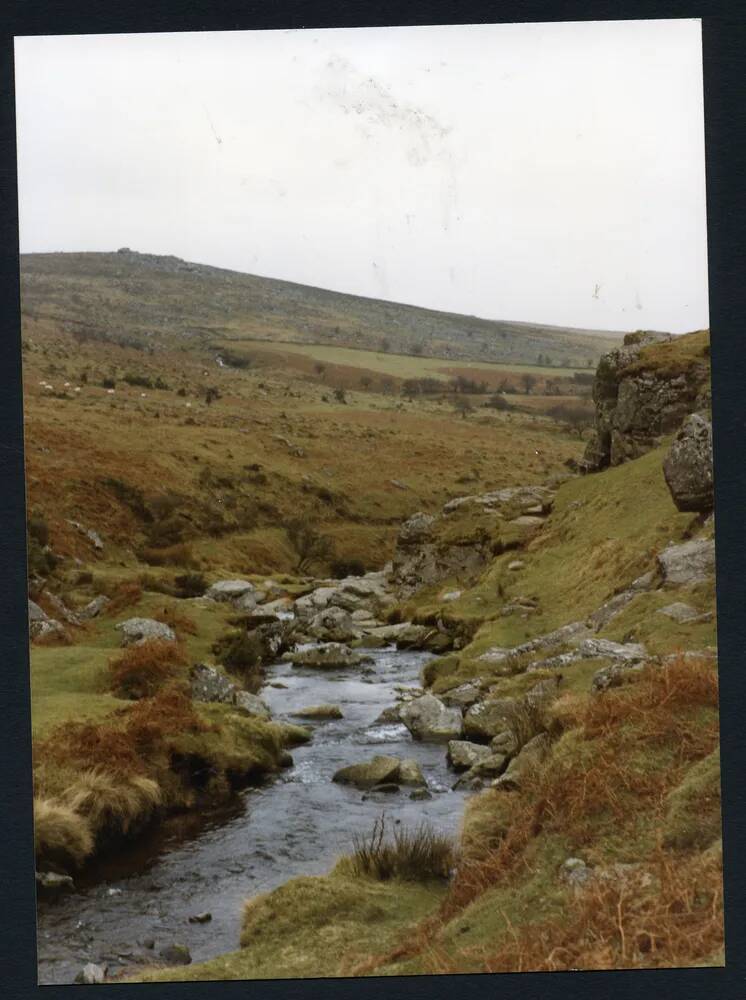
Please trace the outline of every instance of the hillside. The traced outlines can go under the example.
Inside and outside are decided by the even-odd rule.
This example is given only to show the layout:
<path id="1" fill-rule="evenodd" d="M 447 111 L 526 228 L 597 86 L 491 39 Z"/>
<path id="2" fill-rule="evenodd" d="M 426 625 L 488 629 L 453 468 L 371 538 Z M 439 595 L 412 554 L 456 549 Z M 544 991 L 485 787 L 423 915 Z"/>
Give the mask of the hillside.
<path id="1" fill-rule="evenodd" d="M 521 322 L 493 321 L 345 294 L 183 261 L 177 258 L 124 250 L 114 253 L 69 253 L 25 254 L 21 256 L 22 309 L 26 316 L 58 321 L 78 337 L 157 346 L 232 339 L 323 344 L 458 360 L 523 364 L 549 363 L 554 366 L 586 369 L 595 365 L 600 355 L 620 336 L 607 331 L 580 330 Z"/>
<path id="2" fill-rule="evenodd" d="M 184 341 L 169 305 L 151 351 L 135 339 L 80 335 L 71 295 L 88 307 L 92 293 L 39 279 L 45 305 L 23 309 L 35 803 L 41 981 L 69 983 L 84 963 L 89 978 L 213 979 L 719 964 L 722 960 L 716 645 L 712 535 L 707 332 L 669 340 L 635 334 L 600 360 L 591 404 L 574 372 L 535 368 L 527 383 L 519 366 L 449 361 L 377 351 L 257 342 L 211 333 Z M 597 440 L 615 449 L 584 476 L 587 423 L 569 420 L 581 404 L 594 410 Z M 404 837 L 398 846 L 378 843 L 369 829 L 384 808 Z M 137 314 L 140 293 L 120 288 L 122 316 Z M 624 403 L 645 395 L 644 418 L 624 419 Z M 101 314 L 114 307 L 103 284 Z"/>

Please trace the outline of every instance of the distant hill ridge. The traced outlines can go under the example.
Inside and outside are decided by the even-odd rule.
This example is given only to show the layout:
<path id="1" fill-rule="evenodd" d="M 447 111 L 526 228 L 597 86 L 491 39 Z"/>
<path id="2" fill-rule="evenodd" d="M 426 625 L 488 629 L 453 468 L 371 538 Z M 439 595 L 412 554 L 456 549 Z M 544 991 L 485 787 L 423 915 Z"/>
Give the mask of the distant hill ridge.
<path id="1" fill-rule="evenodd" d="M 551 365 L 588 368 L 624 334 L 517 321 L 488 320 L 317 288 L 186 261 L 174 256 L 149 254 L 123 248 L 116 252 L 22 254 L 21 261 L 22 308 L 24 312 L 65 323 L 73 333 L 92 338 L 134 343 L 174 342 L 186 338 L 205 344 L 216 338 L 252 339 L 334 345 L 458 360 Z"/>

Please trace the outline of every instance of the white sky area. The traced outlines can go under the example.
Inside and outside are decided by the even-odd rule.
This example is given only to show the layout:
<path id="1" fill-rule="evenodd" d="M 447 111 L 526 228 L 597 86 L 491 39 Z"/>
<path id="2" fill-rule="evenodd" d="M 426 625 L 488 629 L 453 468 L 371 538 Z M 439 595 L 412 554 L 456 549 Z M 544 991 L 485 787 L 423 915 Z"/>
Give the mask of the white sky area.
<path id="1" fill-rule="evenodd" d="M 112 251 L 120 246 L 341 291 L 491 318 L 617 330 L 644 328 L 682 332 L 708 325 L 701 26 L 697 19 L 543 24 L 27 37 L 16 39 L 20 251 Z"/>

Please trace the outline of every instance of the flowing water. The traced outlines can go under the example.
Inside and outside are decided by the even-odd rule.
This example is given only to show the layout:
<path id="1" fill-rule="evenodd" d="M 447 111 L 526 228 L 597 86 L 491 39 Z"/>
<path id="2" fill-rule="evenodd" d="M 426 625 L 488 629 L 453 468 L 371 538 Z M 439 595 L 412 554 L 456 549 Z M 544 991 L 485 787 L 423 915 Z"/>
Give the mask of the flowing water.
<path id="1" fill-rule="evenodd" d="M 391 821 L 411 826 L 424 820 L 439 831 L 455 835 L 461 815 L 465 793 L 451 790 L 455 775 L 447 768 L 444 745 L 415 742 L 400 724 L 375 725 L 379 713 L 397 700 L 397 685 L 415 685 L 428 654 L 390 650 L 373 651 L 373 667 L 339 670 L 297 669 L 281 662 L 268 668 L 265 688 L 260 692 L 276 718 L 294 721 L 292 713 L 306 706 L 329 703 L 341 706 L 343 719 L 313 722 L 313 741 L 292 751 L 295 764 L 261 787 L 243 790 L 229 805 L 205 815 L 170 817 L 148 836 L 111 859 L 94 864 L 76 884 L 76 891 L 58 900 L 38 903 L 39 983 L 70 983 L 86 962 L 108 963 L 110 970 L 152 960 L 160 948 L 177 941 L 188 946 L 195 962 L 238 947 L 242 904 L 247 897 L 273 888 L 295 875 L 326 873 L 341 854 L 349 853 L 354 835 L 368 832 L 383 810 Z M 393 794 L 364 796 L 362 791 L 330 781 L 338 768 L 379 753 L 417 759 L 434 797 L 423 801 L 411 801 L 408 788 Z M 210 923 L 192 924 L 187 918 L 205 911 L 213 914 Z"/>

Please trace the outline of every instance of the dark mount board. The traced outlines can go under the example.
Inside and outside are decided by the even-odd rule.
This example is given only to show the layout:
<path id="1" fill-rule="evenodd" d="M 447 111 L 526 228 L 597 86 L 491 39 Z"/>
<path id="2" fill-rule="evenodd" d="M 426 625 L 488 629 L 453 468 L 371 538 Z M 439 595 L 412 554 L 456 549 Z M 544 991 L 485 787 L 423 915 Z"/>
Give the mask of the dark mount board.
<path id="1" fill-rule="evenodd" d="M 743 512 L 746 507 L 746 467 L 742 448 L 746 433 L 744 323 L 746 314 L 744 186 L 746 148 L 743 82 L 746 77 L 746 9 L 740 2 L 608 2 L 505 0 L 501 2 L 434 2 L 403 5 L 386 0 L 347 2 L 280 2 L 250 5 L 244 1 L 128 3 L 13 0 L 0 13 L 0 297 L 4 323 L 0 346 L 0 428 L 0 688 L 4 710 L 3 766 L 0 770 L 0 836 L 2 844 L 2 928 L 0 932 L 0 966 L 3 995 L 10 999 L 67 994 L 78 989 L 36 986 L 34 863 L 31 835 L 30 726 L 26 606 L 25 533 L 13 62 L 13 35 L 18 35 L 536 21 L 703 17 L 710 298 L 715 455 L 719 631 L 727 968 L 622 972 L 473 975 L 374 979 L 296 980 L 86 987 L 86 996 L 188 998 L 352 998 L 378 1000 L 383 989 L 387 997 L 446 998 L 456 993 L 463 1000 L 493 997 L 558 998 L 740 998 L 746 995 L 746 853 L 742 850 L 746 818 L 742 789 L 746 763 L 743 716 L 746 699 L 746 673 L 742 662 L 746 641 L 746 586 Z"/>

